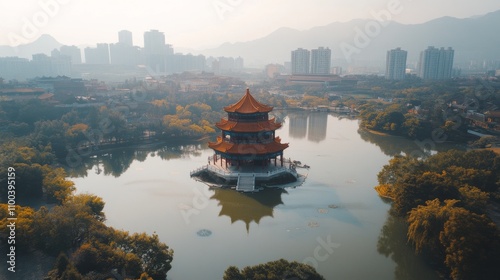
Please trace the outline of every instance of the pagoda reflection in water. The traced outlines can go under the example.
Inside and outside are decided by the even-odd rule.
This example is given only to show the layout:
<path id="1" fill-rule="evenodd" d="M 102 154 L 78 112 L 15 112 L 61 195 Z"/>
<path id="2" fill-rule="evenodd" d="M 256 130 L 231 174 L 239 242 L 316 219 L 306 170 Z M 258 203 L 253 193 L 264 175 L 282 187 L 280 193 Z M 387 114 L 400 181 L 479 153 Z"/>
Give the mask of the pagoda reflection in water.
<path id="1" fill-rule="evenodd" d="M 236 192 L 231 190 L 218 188 L 214 190 L 214 195 L 209 199 L 218 200 L 218 205 L 222 207 L 218 216 L 228 216 L 231 220 L 231 224 L 241 220 L 246 226 L 247 232 L 249 232 L 251 222 L 259 224 L 262 218 L 267 217 L 273 217 L 274 208 L 283 203 L 281 196 L 284 193 L 288 193 L 282 188 L 272 188 L 256 193 L 246 193 Z"/>

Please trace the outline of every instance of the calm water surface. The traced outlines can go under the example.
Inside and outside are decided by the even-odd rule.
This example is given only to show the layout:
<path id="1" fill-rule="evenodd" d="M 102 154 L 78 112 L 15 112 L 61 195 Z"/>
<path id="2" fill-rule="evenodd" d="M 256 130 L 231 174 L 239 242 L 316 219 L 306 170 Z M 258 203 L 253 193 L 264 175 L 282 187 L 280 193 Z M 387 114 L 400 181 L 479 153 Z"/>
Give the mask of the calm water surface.
<path id="1" fill-rule="evenodd" d="M 207 163 L 207 158 L 213 154 L 205 145 L 166 146 L 137 150 L 127 149 L 111 152 L 89 160 L 86 166 L 72 172 L 78 193 L 91 193 L 102 197 L 106 203 L 105 210 L 108 225 L 131 232 L 157 233 L 162 241 L 174 249 L 174 260 L 167 279 L 222 279 L 223 272 L 230 265 L 244 267 L 282 258 L 312 264 L 327 279 L 434 279 L 434 275 L 407 246 L 402 223 L 388 216 L 389 205 L 378 197 L 373 188 L 377 183 L 377 174 L 394 154 L 414 152 L 419 147 L 412 141 L 396 137 L 377 136 L 358 129 L 358 120 L 343 119 L 323 113 L 277 113 L 284 121 L 284 126 L 276 134 L 290 144 L 284 155 L 311 166 L 310 170 L 303 170 L 308 177 L 302 186 L 283 190 L 274 189 L 250 195 L 241 194 L 231 190 L 209 190 L 207 186 L 190 178 L 189 172 Z"/>

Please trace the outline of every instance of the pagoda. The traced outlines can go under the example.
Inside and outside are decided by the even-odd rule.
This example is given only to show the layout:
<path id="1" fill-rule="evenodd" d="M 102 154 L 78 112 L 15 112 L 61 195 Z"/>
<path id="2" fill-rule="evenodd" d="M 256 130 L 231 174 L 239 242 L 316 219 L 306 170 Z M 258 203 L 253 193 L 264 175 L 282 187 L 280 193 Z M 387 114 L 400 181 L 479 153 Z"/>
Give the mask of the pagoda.
<path id="1" fill-rule="evenodd" d="M 277 164 L 277 158 L 280 157 L 280 166 L 283 166 L 283 150 L 287 148 L 288 144 L 281 143 L 281 139 L 275 135 L 275 130 L 281 127 L 281 123 L 276 122 L 275 118 L 269 119 L 269 112 L 272 112 L 273 107 L 262 104 L 255 99 L 250 93 L 248 88 L 246 94 L 236 103 L 224 108 L 228 115 L 227 119 L 223 119 L 215 125 L 221 130 L 221 136 L 218 137 L 216 142 L 209 142 L 208 146 L 215 151 L 213 159 L 215 165 L 217 160 L 222 164 L 229 166 L 269 166 L 274 158 L 275 167 Z"/>
<path id="2" fill-rule="evenodd" d="M 220 185 L 236 185 L 236 190 L 247 191 L 254 191 L 256 186 L 266 186 L 289 183 L 297 181 L 298 176 L 293 165 L 289 161 L 287 167 L 284 161 L 283 151 L 288 147 L 288 143 L 281 143 L 280 137 L 276 136 L 275 131 L 281 127 L 281 123 L 277 122 L 275 118 L 269 118 L 269 114 L 274 107 L 259 103 L 251 94 L 248 88 L 245 94 L 238 102 L 223 108 L 228 116 L 215 125 L 221 132 L 216 141 L 208 143 L 209 148 L 214 149 L 214 155 L 208 158 L 209 164 L 191 173 L 191 176 L 196 176 L 205 181 L 216 182 Z"/>

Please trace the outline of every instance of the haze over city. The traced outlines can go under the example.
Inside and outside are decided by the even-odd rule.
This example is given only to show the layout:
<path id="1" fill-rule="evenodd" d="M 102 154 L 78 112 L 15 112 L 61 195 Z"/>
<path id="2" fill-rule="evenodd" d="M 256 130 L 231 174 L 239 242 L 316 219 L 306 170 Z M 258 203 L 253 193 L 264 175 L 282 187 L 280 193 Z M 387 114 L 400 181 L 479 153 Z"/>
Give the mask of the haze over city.
<path id="1" fill-rule="evenodd" d="M 99 1 L 93 0 L 0 0 L 0 124 L 0 251 L 3 255 L 0 279 L 126 279 L 179 280 L 296 279 L 491 280 L 500 276 L 500 38 L 500 0 L 351 0 L 272 0 Z"/>
<path id="2" fill-rule="evenodd" d="M 421 23 L 444 16 L 466 18 L 484 14 L 500 9 L 500 2 L 493 0 L 487 0 L 479 2 L 463 0 L 455 1 L 450 0 L 442 1 L 377 0 L 333 1 L 322 0 L 304 1 L 299 0 L 287 1 L 271 1 L 218 0 L 208 1 L 199 0 L 183 1 L 100 1 L 94 0 L 86 1 L 31 0 L 27 1 L 6 1 L 8 8 L 0 11 L 2 22 L 2 34 L 0 38 L 0 45 L 14 45 L 32 42 L 42 34 L 49 34 L 63 44 L 70 45 L 94 45 L 101 42 L 116 42 L 116 32 L 123 29 L 129 30 L 134 33 L 134 45 L 143 45 L 142 33 L 151 29 L 158 29 L 165 33 L 167 42 L 183 49 L 201 49 L 215 47 L 225 42 L 249 41 L 262 37 L 282 27 L 288 27 L 303 30 L 336 22 L 345 22 L 355 19 L 372 18 L 372 13 L 385 9 L 390 5 L 398 6 L 398 13 L 392 14 L 392 20 L 406 24 Z M 35 26 L 26 35 L 26 26 L 31 25 Z"/>

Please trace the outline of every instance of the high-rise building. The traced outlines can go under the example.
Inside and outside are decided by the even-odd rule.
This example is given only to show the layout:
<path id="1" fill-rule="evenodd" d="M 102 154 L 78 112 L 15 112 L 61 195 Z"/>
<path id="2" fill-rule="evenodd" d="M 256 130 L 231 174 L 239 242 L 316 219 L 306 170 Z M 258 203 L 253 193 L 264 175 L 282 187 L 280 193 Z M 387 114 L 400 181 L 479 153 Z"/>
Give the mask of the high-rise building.
<path id="1" fill-rule="evenodd" d="M 116 65 L 135 65 L 139 64 L 140 51 L 139 48 L 122 43 L 119 43 L 114 44 L 110 44 L 109 49 L 110 47 L 110 63 Z"/>
<path id="2" fill-rule="evenodd" d="M 447 49 L 441 48 L 440 49 L 430 46 L 426 50 L 422 51 L 420 55 L 419 70 L 419 76 L 423 79 L 447 79 L 451 78 L 452 74 L 454 54 L 454 51 L 451 47 Z"/>
<path id="3" fill-rule="evenodd" d="M 132 34 L 133 33 L 127 30 L 122 30 L 118 32 L 118 36 L 119 38 L 118 42 L 128 46 L 133 46 Z"/>
<path id="4" fill-rule="evenodd" d="M 242 71 L 244 68 L 244 59 L 241 57 L 237 57 L 235 60 L 235 70 L 238 72 Z"/>
<path id="5" fill-rule="evenodd" d="M 144 33 L 144 57 L 146 65 L 150 67 L 155 71 L 159 71 L 164 72 L 166 68 L 167 45 L 165 43 L 165 37 L 164 33 L 157 30 L 151 30 Z"/>
<path id="6" fill-rule="evenodd" d="M 440 51 L 440 62 L 438 74 L 438 79 L 450 79 L 452 76 L 453 72 L 454 50 L 450 47 L 446 48 L 448 49 L 441 48 Z"/>
<path id="7" fill-rule="evenodd" d="M 331 50 L 328 48 L 319 47 L 318 49 L 313 49 L 311 52 L 311 74 L 322 75 L 326 75 L 330 74 L 331 56 Z"/>
<path id="8" fill-rule="evenodd" d="M 167 67 L 166 72 L 171 73 L 180 73 L 188 71 L 205 71 L 205 56 L 201 55 L 195 56 L 191 54 L 183 55 L 185 54 L 177 54 L 167 55 Z"/>
<path id="9" fill-rule="evenodd" d="M 401 80 L 405 78 L 406 73 L 406 69 L 407 51 L 401 49 L 401 48 L 398 48 L 387 51 L 386 62 L 386 69 L 385 78 L 391 80 Z"/>
<path id="10" fill-rule="evenodd" d="M 30 67 L 30 62 L 28 59 L 16 57 L 0 57 L 0 77 L 7 79 L 25 79 L 29 77 L 33 77 L 32 73 L 33 71 L 32 67 Z"/>
<path id="11" fill-rule="evenodd" d="M 122 30 L 118 32 L 118 43 L 112 44 L 109 45 L 110 63 L 116 65 L 136 65 L 140 63 L 140 51 L 139 47 L 133 46 L 132 41 L 132 33 L 126 30 Z"/>
<path id="12" fill-rule="evenodd" d="M 96 48 L 87 47 L 84 51 L 85 55 L 85 62 L 88 64 L 108 64 L 110 63 L 109 56 L 109 45 L 105 43 L 100 43 L 102 44 L 97 44 Z"/>
<path id="13" fill-rule="evenodd" d="M 44 54 L 33 54 L 31 63 L 33 74 L 33 76 L 56 77 L 57 76 L 71 76 L 71 59 L 69 56 L 61 55 L 58 50 L 52 50 L 52 56 L 48 56 Z"/>
<path id="14" fill-rule="evenodd" d="M 292 51 L 291 54 L 292 74 L 309 74 L 310 66 L 310 51 L 305 49 L 299 48 L 299 49 Z"/>
<path id="15" fill-rule="evenodd" d="M 60 54 L 63 55 L 71 57 L 71 63 L 74 64 L 80 64 L 82 63 L 81 50 L 77 46 L 71 45 L 73 46 L 67 46 L 65 45 L 60 47 Z"/>

